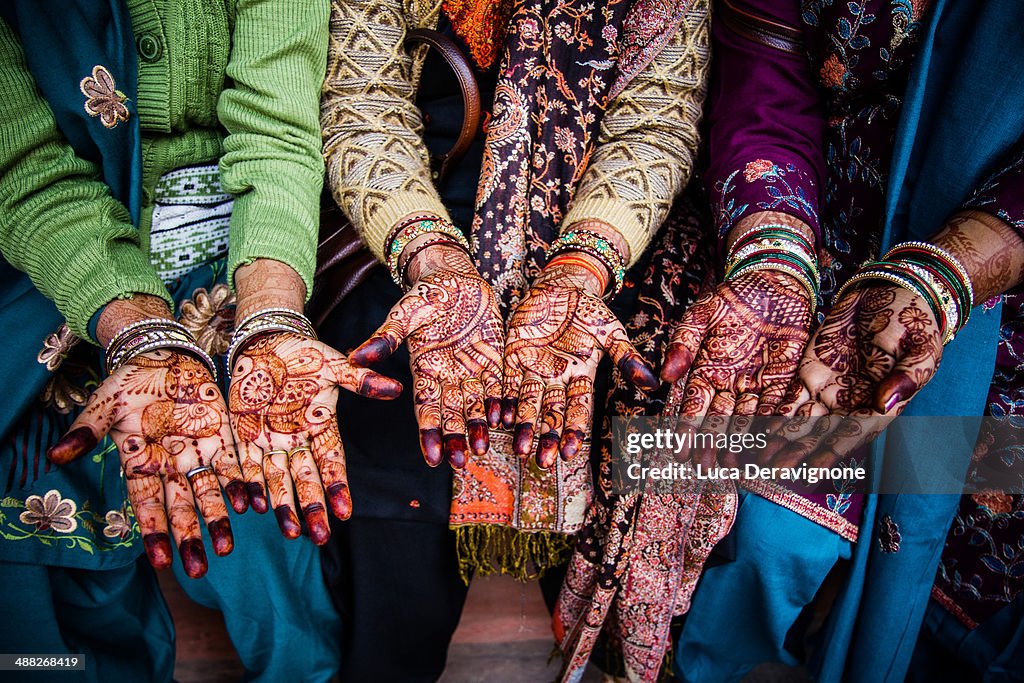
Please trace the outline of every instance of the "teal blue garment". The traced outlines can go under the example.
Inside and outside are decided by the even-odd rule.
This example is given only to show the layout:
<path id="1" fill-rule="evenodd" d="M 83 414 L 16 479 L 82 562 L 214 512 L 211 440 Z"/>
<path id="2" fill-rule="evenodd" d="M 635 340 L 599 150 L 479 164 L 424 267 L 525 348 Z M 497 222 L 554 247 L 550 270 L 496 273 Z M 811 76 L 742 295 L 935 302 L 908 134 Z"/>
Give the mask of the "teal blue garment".
<path id="1" fill-rule="evenodd" d="M 112 570 L 83 570 L 0 562 L 0 651 L 14 653 L 55 655 L 76 654 L 84 656 L 86 668 L 82 673 L 65 671 L 15 675 L 8 672 L 0 676 L 4 680 L 32 683 L 109 683 L 114 681 L 168 683 L 172 680 L 174 657 L 173 625 L 154 573 L 143 557 L 134 563 Z"/>
<path id="2" fill-rule="evenodd" d="M 262 683 L 320 683 L 330 681 L 341 664 L 342 624 L 328 594 L 321 566 L 320 551 L 306 536 L 291 541 L 282 537 L 272 514 L 259 515 L 252 510 L 240 516 L 229 510 L 236 546 L 227 557 L 214 557 L 205 526 L 202 531 L 209 561 L 209 573 L 197 581 L 186 576 L 179 561 L 173 565 L 179 583 L 192 600 L 222 612 L 229 635 L 246 669 L 244 680 Z"/>
<path id="3" fill-rule="evenodd" d="M 787 635 L 805 607 L 813 600 L 825 578 L 839 559 L 850 558 L 852 544 L 826 528 L 798 514 L 754 494 L 741 493 L 738 515 L 731 533 L 735 536 L 736 555 L 734 561 L 705 568 L 677 642 L 673 663 L 675 676 L 686 683 L 739 681 L 761 662 L 778 662 L 792 666 L 800 664 L 785 648 Z"/>
<path id="4" fill-rule="evenodd" d="M 141 202 L 141 138 L 138 115 L 135 108 L 137 99 L 137 54 L 127 5 L 121 0 L 6 0 L 0 7 L 0 15 L 20 38 L 27 63 L 38 88 L 52 111 L 62 134 L 80 158 L 93 162 L 100 168 L 104 183 L 110 188 L 112 196 L 129 208 L 133 223 L 138 225 Z M 98 65 L 106 67 L 127 99 L 124 103 L 129 111 L 128 120 L 111 129 L 104 127 L 98 117 L 91 116 L 83 107 L 84 96 L 80 89 L 80 80 Z"/>
<path id="5" fill-rule="evenodd" d="M 1024 49 L 1024 5 L 1016 0 L 991 0 L 981 3 L 934 0 L 931 20 L 905 97 L 890 175 L 886 232 L 883 247 L 906 239 L 923 239 L 934 233 L 1024 132 L 1024 88 L 1016 75 Z M 865 515 L 848 585 L 835 607 L 826 633 L 818 681 L 904 681 L 924 617 L 938 560 L 959 497 L 946 495 L 889 495 L 873 497 Z M 938 374 L 907 407 L 906 415 L 981 416 L 992 376 L 1000 321 L 1000 307 L 984 312 L 976 308 L 968 325 L 945 351 Z M 963 454 L 964 475 L 977 434 L 964 433 L 959 442 L 937 441 L 934 434 L 906 429 L 888 434 L 872 453 L 892 488 L 913 476 L 902 466 L 906 461 L 927 462 L 927 453 L 956 451 Z M 897 523 L 902 538 L 899 553 L 883 552 L 874 535 L 881 520 L 888 517 Z"/>
<path id="6" fill-rule="evenodd" d="M 4 398 L 0 427 L 0 561 L 34 563 L 81 568 L 108 569 L 132 563 L 142 550 L 137 531 L 114 536 L 104 534 L 109 514 L 129 515 L 123 510 L 126 497 L 116 455 L 109 440 L 73 464 L 57 469 L 45 460 L 44 451 L 61 436 L 74 417 L 43 410 L 37 399 L 52 375 L 36 359 L 45 338 L 64 322 L 54 305 L 34 288 L 27 275 L 0 261 L 0 328 L 18 331 L 6 343 L 0 370 L 0 391 Z M 129 207 L 137 225 L 140 202 L 141 140 L 136 112 L 137 58 L 127 6 L 120 0 L 14 0 L 0 4 L 0 15 L 20 37 L 28 65 L 63 134 L 78 155 L 97 164 L 113 196 Z M 112 73 L 125 94 L 130 115 L 127 122 L 109 130 L 85 111 L 78 81 L 100 63 Z M 62 507 L 75 528 L 46 527 L 21 519 L 28 505 L 41 505 L 55 497 L 73 507 Z"/>
<path id="7" fill-rule="evenodd" d="M 136 109 L 137 57 L 128 8 L 122 0 L 10 0 L 0 4 L 0 16 L 20 38 L 27 62 L 38 87 L 48 103 L 63 134 L 79 157 L 96 163 L 113 196 L 128 207 L 134 224 L 138 225 L 141 196 L 141 137 Z M 5 329 L 17 328 L 23 340 L 37 345 L 64 321 L 54 305 L 33 287 L 28 277 L 5 262 L 0 263 L 0 325 Z M 34 361 L 37 348 L 26 353 L 6 353 L 0 365 L 0 390 L 6 401 L 0 424 L 0 437 L 7 434 L 12 422 L 43 388 L 50 375 Z M 110 71 L 127 99 L 128 121 L 112 129 L 103 127 L 98 117 L 91 116 L 84 110 L 80 79 L 100 63 Z M 23 315 L 25 309 L 33 311 L 31 316 Z"/>
<path id="8" fill-rule="evenodd" d="M 975 680 L 984 683 L 1018 683 L 1024 679 L 1024 595 L 1019 595 L 1013 602 L 1007 605 L 985 622 L 974 629 L 969 629 L 947 610 L 934 601 L 929 604 L 925 617 L 922 635 L 918 643 L 906 683 L 929 683 L 942 680 Z"/>
<path id="9" fill-rule="evenodd" d="M 908 239 L 925 239 L 934 233 L 1024 132 L 1024 86 L 1015 78 L 1024 49 L 1024 5 L 1014 0 L 990 0 L 980 3 L 934 0 L 931 19 L 905 96 L 890 174 L 884 247 Z M 958 496 L 894 494 L 868 497 L 847 583 L 834 605 L 810 671 L 816 681 L 893 682 L 904 681 L 929 603 L 930 590 Z M 736 543 L 738 568 L 724 565 L 707 569 L 696 591 L 677 652 L 676 671 L 686 680 L 728 681 L 738 679 L 757 661 L 794 663 L 779 641 L 799 614 L 797 607 L 821 582 L 840 555 L 834 544 L 820 541 L 822 530 L 804 518 L 778 519 L 778 515 L 745 502 L 735 526 L 748 540 Z M 905 415 L 982 416 L 995 361 L 1000 314 L 998 307 L 985 312 L 977 307 L 968 325 L 945 351 L 938 374 L 909 405 Z M 962 452 L 962 472 L 949 474 L 963 479 L 977 434 L 968 427 L 954 439 L 946 429 L 940 438 L 912 425 L 892 430 L 873 449 L 876 476 L 885 478 L 887 490 L 909 490 L 922 476 L 914 467 L 928 464 L 930 452 Z M 899 552 L 884 552 L 876 537 L 879 522 L 888 517 L 897 523 L 901 537 Z M 788 548 L 764 540 L 788 538 Z M 801 583 L 788 581 L 791 571 Z M 786 523 L 786 532 L 774 527 Z"/>
<path id="10" fill-rule="evenodd" d="M 210 570 L 205 578 L 196 581 L 185 576 L 176 556 L 173 568 L 185 592 L 198 603 L 222 611 L 229 635 L 247 671 L 246 679 L 265 683 L 329 681 L 340 666 L 341 621 L 328 594 L 321 567 L 320 550 L 305 537 L 290 541 L 283 538 L 272 515 L 260 515 L 251 510 L 240 516 L 230 511 L 235 547 L 229 557 L 216 557 L 205 528 L 201 524 Z M 0 566 L 35 566 L 37 579 L 61 567 L 98 570 L 112 568 L 134 572 L 143 552 L 137 523 L 125 507 L 127 498 L 119 471 L 119 458 L 108 438 L 100 447 L 108 450 L 96 460 L 87 455 L 71 465 L 39 475 L 32 490 L 44 492 L 58 486 L 63 498 L 74 502 L 79 525 L 72 534 L 53 529 L 42 531 L 18 519 L 24 506 L 0 507 L 0 529 L 12 535 L 15 528 L 20 540 L 0 540 Z M 197 287 L 210 288 L 226 279 L 226 260 L 222 258 L 198 268 L 173 283 L 169 289 L 176 303 L 192 296 Z M 103 534 L 108 522 L 103 512 L 109 507 L 126 515 L 125 537 Z M 91 574 L 101 596 L 105 578 L 120 576 L 107 571 L 83 572 L 83 576 Z M 55 629 L 51 610 L 39 612 L 39 629 Z M 163 637 L 171 648 L 173 629 L 162 631 L 153 631 L 153 638 Z M 0 651 L 11 651 L 7 639 L 11 634 L 0 630 Z M 95 485 L 97 473 L 103 477 L 106 488 Z M 126 609 L 110 600 L 111 610 Z M 88 627 L 87 614 L 83 613 L 82 628 Z M 81 520 L 91 520 L 91 533 Z M 107 680 L 149 680 L 130 677 Z M 70 537 L 77 537 L 77 545 L 69 544 Z M 82 497 L 72 497 L 81 489 Z M 133 657 L 125 654 L 127 664 Z"/>
<path id="11" fill-rule="evenodd" d="M 10 339 L 0 371 L 0 387 L 5 399 L 0 435 L 0 491 L 0 582 L 6 595 L 22 590 L 40 598 L 31 627 L 18 632 L 17 621 L 7 620 L 0 633 L 0 651 L 13 652 L 22 635 L 59 653 L 73 651 L 61 614 L 76 614 L 78 633 L 106 627 L 105 614 L 124 620 L 108 634 L 122 638 L 125 650 L 102 653 L 108 668 L 88 681 L 167 681 L 173 669 L 173 628 L 158 591 L 118 589 L 119 584 L 139 585 L 152 575 L 145 563 L 138 527 L 129 509 L 118 456 L 108 438 L 92 453 L 60 469 L 50 466 L 42 455 L 74 419 L 45 409 L 35 400 L 51 376 L 35 359 L 44 338 L 64 321 L 51 303 L 37 292 L 26 277 L 3 262 L 0 266 L 0 324 L 19 332 Z M 135 100 L 137 58 L 127 7 L 119 0 L 17 0 L 1 4 L 0 13 L 21 37 L 28 64 L 65 137 L 79 156 L 97 163 L 114 197 L 127 206 L 137 226 L 140 202 L 141 151 Z M 285 542 L 273 518 L 251 512 L 231 517 L 236 547 L 229 558 L 216 558 L 204 533 L 211 572 L 201 582 L 182 577 L 183 587 L 197 601 L 223 611 L 229 633 L 252 681 L 321 681 L 330 679 L 340 664 L 340 621 L 324 585 L 318 549 L 305 539 Z M 83 110 L 79 79 L 99 63 L 108 68 L 128 98 L 129 120 L 110 131 Z M 197 287 L 208 287 L 225 280 L 225 260 L 199 267 L 170 286 L 175 303 L 192 296 Z M 54 590 L 48 593 L 47 582 L 73 573 L 86 589 L 74 597 L 74 609 Z M 56 504 L 63 520 L 56 526 L 40 523 L 41 517 L 24 514 Z M 165 616 L 145 620 L 131 616 L 131 610 Z M 137 663 L 149 656 L 148 670 Z"/>
<path id="12" fill-rule="evenodd" d="M 28 563 L 84 569 L 108 569 L 129 565 L 143 553 L 141 536 L 128 501 L 126 486 L 120 470 L 120 458 L 111 439 L 105 437 L 93 452 L 59 468 L 52 465 L 45 459 L 45 450 L 62 436 L 80 410 L 62 416 L 36 399 L 42 387 L 29 387 L 35 394 L 26 396 L 27 406 L 13 423 L 0 443 L 0 472 L 5 477 L 0 483 L 0 561 Z M 191 297 L 197 287 L 209 288 L 216 282 L 223 282 L 226 275 L 226 259 L 222 258 L 198 268 L 174 282 L 169 290 L 176 304 Z M 43 509 L 54 497 L 63 503 L 65 515 L 70 521 L 62 525 L 41 525 L 29 514 L 30 508 Z M 13 335 L 12 344 L 23 344 L 30 369 L 44 368 L 34 359 L 42 340 Z M 82 375 L 87 389 L 101 381 L 99 349 L 92 351 L 92 366 Z M 22 305 L 22 314 L 32 317 L 33 299 L 29 297 Z M 122 533 L 114 533 L 113 527 L 124 520 Z"/>

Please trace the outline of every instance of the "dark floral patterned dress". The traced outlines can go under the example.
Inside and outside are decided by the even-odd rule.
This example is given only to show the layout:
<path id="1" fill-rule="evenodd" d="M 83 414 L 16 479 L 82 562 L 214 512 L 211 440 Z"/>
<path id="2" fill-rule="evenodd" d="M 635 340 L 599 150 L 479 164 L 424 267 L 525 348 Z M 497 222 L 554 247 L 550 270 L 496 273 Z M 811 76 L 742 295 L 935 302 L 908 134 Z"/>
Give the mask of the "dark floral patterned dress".
<path id="1" fill-rule="evenodd" d="M 707 287 L 715 280 L 709 249 L 697 249 L 694 231 L 678 231 L 678 225 L 696 221 L 721 238 L 745 215 L 765 210 L 787 212 L 807 222 L 820 237 L 822 284 L 819 321 L 827 312 L 837 289 L 864 261 L 877 256 L 885 219 L 888 175 L 904 92 L 929 13 L 925 0 L 763 0 L 755 2 L 732 1 L 736 6 L 790 26 L 800 26 L 805 51 L 788 55 L 763 45 L 745 46 L 754 55 L 732 74 L 726 67 L 715 68 L 710 90 L 710 162 L 703 181 L 710 195 L 711 216 L 680 205 L 693 216 L 669 230 L 688 244 L 657 243 L 649 267 L 631 280 L 635 302 L 626 327 L 642 352 L 656 363 L 662 358 L 669 329 L 702 286 Z M 987 493 L 964 496 L 947 544 L 933 595 L 970 627 L 1012 600 L 1024 587 L 1024 515 L 1021 496 Z M 804 491 L 759 481 L 753 491 L 853 541 L 857 539 L 865 497 L 841 483 L 835 491 Z M 998 365 L 990 394 L 989 413 L 1024 415 L 1024 310 L 1017 296 L 1005 296 Z M 1024 180 L 1019 157 L 991 181 L 1007 185 L 998 196 L 980 191 L 972 205 L 997 214 L 1024 230 L 1024 202 Z M 607 406 L 609 415 L 657 414 L 664 406 L 665 392 L 645 399 L 615 375 Z M 979 443 L 979 457 L 995 457 L 1017 466 L 1024 456 L 1024 432 L 1011 443 Z M 592 517 L 581 536 L 578 553 L 600 556 L 602 522 Z M 901 535 L 897 520 L 885 519 L 879 540 L 889 552 L 899 552 Z M 607 459 L 610 434 L 607 422 L 601 451 Z M 724 35 L 716 28 L 716 40 L 745 40 Z M 610 572 L 615 564 L 605 557 L 605 569 Z"/>
<path id="2" fill-rule="evenodd" d="M 819 322 L 830 307 L 835 291 L 864 261 L 877 256 L 886 214 L 886 189 L 903 96 L 929 14 L 929 0 L 804 0 L 799 6 L 806 55 L 784 55 L 761 45 L 766 64 L 749 63 L 753 76 L 712 86 L 711 164 L 707 176 L 720 237 L 747 214 L 767 210 L 786 212 L 806 221 L 820 236 L 822 293 Z M 943 554 L 933 597 L 972 629 L 1024 590 L 1024 497 L 991 491 L 963 497 Z M 997 365 L 990 390 L 987 412 L 994 416 L 1024 416 L 1024 304 L 1020 295 L 1004 295 Z M 756 492 L 854 540 L 860 512 L 860 496 L 842 491 L 820 498 L 770 485 Z M 964 206 L 988 211 L 1024 231 L 1024 157 L 1020 148 L 1011 154 L 1006 165 L 981 186 Z M 1024 425 L 981 435 L 975 457 L 1011 470 L 1024 462 Z M 735 2 L 742 9 L 790 26 L 797 25 L 793 0 Z M 889 550 L 899 551 L 899 523 L 886 519 Z M 716 113 L 715 98 L 746 107 L 720 107 L 724 114 Z"/>

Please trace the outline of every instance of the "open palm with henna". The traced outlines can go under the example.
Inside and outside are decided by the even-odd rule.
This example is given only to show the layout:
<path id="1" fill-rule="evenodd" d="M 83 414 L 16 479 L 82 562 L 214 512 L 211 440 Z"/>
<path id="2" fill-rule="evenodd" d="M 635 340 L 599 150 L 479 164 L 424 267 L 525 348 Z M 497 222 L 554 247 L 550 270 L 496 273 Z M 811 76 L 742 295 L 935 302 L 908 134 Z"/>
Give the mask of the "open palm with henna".
<path id="1" fill-rule="evenodd" d="M 814 418 L 830 416 L 821 420 L 809 420 L 792 424 L 781 433 L 788 443 L 781 449 L 771 449 L 773 462 L 785 465 L 806 461 L 813 466 L 830 466 L 842 459 L 855 448 L 879 433 L 892 418 L 899 414 L 914 395 L 934 376 L 941 358 L 943 346 L 938 324 L 928 304 L 920 297 L 900 287 L 869 285 L 847 292 L 839 299 L 809 343 L 800 362 L 799 373 L 778 412 L 783 415 Z"/>
<path id="2" fill-rule="evenodd" d="M 593 416 L 594 380 L 598 365 L 606 351 L 623 376 L 634 385 L 645 390 L 657 389 L 657 379 L 630 341 L 622 324 L 599 297 L 603 284 L 597 286 L 587 270 L 578 266 L 552 262 L 537 279 L 510 318 L 504 357 L 505 382 L 502 420 L 506 428 L 515 426 L 513 449 L 519 456 L 528 456 L 532 453 L 535 435 L 540 432 L 536 454 L 540 467 L 550 467 L 559 454 L 569 460 L 579 452 L 588 434 Z"/>
<path id="3" fill-rule="evenodd" d="M 413 398 L 423 454 L 428 465 L 437 466 L 445 457 L 454 468 L 464 467 L 470 450 L 477 455 L 484 455 L 489 447 L 488 426 L 497 427 L 500 419 L 501 351 L 504 338 L 502 322 L 496 298 L 489 285 L 481 278 L 467 255 L 457 248 L 440 245 L 426 250 L 416 263 L 414 281 L 409 291 L 392 309 L 383 325 L 350 356 L 359 365 L 370 365 L 390 356 L 403 341 L 407 342 L 414 385 Z"/>
<path id="4" fill-rule="evenodd" d="M 679 326 L 674 330 L 661 375 L 666 382 L 685 380 L 683 414 L 687 416 L 773 415 L 797 371 L 800 358 L 810 333 L 811 319 L 811 296 L 795 277 L 779 271 L 764 270 L 750 273 L 723 282 L 688 308 Z"/>
<path id="5" fill-rule="evenodd" d="M 236 512 L 245 512 L 248 502 L 241 469 L 236 458 L 227 412 L 221 392 L 204 364 L 191 356 L 167 350 L 159 350 L 136 356 L 102 382 L 66 435 L 46 453 L 51 461 L 63 465 L 91 451 L 108 432 L 119 451 L 129 498 L 139 524 L 147 556 L 154 567 L 165 568 L 172 562 L 169 534 L 174 537 L 186 574 L 195 579 L 205 574 L 208 567 L 196 512 L 196 505 L 206 523 L 216 555 L 227 555 L 233 548 L 233 536 L 218 482 L 223 486 Z"/>
<path id="6" fill-rule="evenodd" d="M 231 424 L 241 456 L 242 472 L 254 510 L 262 513 L 268 509 L 267 495 L 283 534 L 291 539 L 300 536 L 301 529 L 296 510 L 301 510 L 312 541 L 321 546 L 330 538 L 327 504 L 335 516 L 345 520 L 351 515 L 352 503 L 347 480 L 345 458 L 336 413 L 339 387 L 375 399 L 393 399 L 401 393 L 401 383 L 350 363 L 348 358 L 319 341 L 285 331 L 257 337 L 240 350 L 234 364 L 229 397 Z"/>

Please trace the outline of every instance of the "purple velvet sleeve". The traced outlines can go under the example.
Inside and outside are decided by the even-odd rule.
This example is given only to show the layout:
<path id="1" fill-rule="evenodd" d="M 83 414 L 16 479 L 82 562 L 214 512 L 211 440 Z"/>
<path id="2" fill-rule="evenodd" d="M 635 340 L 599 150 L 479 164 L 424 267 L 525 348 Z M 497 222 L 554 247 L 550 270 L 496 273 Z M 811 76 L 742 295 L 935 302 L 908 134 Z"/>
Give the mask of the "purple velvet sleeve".
<path id="1" fill-rule="evenodd" d="M 713 22 L 713 59 L 708 108 L 710 164 L 704 177 L 715 214 L 720 242 L 735 224 L 747 214 L 768 210 L 787 213 L 807 223 L 820 237 L 818 217 L 819 195 L 824 164 L 822 140 L 825 128 L 822 98 L 815 84 L 807 56 L 767 47 L 733 32 L 722 20 Z M 795 28 L 801 27 L 799 0 L 731 0 L 737 9 Z"/>
<path id="2" fill-rule="evenodd" d="M 964 204 L 964 208 L 983 210 L 1003 220 L 1015 228 L 1022 237 L 1024 237 L 1024 139 L 1017 146 L 1015 150 L 997 170 L 981 184 Z"/>

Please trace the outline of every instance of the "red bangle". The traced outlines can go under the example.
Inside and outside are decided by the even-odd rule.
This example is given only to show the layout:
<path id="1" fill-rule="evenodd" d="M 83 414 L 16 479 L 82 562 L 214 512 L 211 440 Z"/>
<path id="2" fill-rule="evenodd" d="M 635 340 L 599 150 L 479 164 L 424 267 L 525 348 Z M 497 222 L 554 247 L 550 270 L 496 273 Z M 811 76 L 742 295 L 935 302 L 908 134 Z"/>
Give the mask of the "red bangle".
<path id="1" fill-rule="evenodd" d="M 549 261 L 547 265 L 550 266 L 562 264 L 578 266 L 586 270 L 594 276 L 601 284 L 602 291 L 606 290 L 609 280 L 607 273 L 603 273 L 593 265 L 593 263 L 582 257 L 563 252 L 557 255 Z"/>

